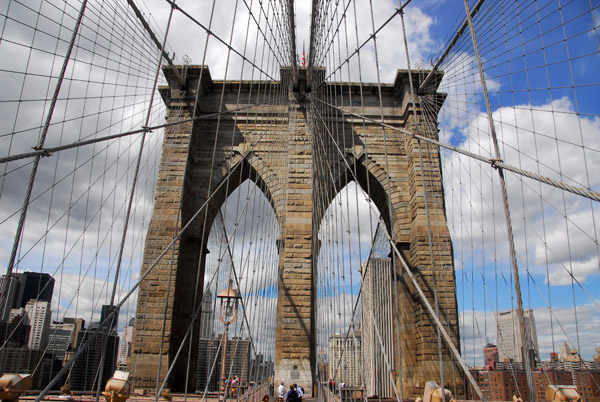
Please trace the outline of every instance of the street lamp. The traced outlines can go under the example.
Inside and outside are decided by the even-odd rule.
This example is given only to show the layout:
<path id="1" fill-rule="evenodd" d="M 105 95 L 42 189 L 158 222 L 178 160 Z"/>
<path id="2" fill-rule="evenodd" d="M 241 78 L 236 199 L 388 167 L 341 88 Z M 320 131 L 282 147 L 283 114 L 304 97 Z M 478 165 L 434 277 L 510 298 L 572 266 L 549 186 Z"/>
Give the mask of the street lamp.
<path id="1" fill-rule="evenodd" d="M 220 292 L 216 297 L 220 299 L 220 314 L 219 318 L 224 325 L 224 335 L 222 351 L 221 378 L 220 396 L 222 402 L 225 398 L 225 372 L 228 331 L 229 324 L 235 321 L 237 317 L 238 304 L 241 297 L 239 290 L 233 288 L 233 280 L 230 278 L 228 288 Z"/>

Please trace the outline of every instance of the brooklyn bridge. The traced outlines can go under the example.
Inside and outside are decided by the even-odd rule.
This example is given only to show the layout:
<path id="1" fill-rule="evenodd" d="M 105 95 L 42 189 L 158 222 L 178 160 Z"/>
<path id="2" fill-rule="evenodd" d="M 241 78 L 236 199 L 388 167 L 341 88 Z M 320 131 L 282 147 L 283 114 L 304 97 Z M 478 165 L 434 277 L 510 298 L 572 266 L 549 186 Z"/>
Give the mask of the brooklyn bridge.
<path id="1" fill-rule="evenodd" d="M 596 401 L 600 398 L 600 253 L 599 235 L 600 167 L 600 3 L 593 1 L 346 0 L 301 2 L 266 0 L 187 1 L 161 0 L 0 0 L 0 169 L 0 263 L 4 269 L 0 297 L 0 399 L 45 400 L 182 400 L 264 402 L 299 384 L 306 399 L 323 402 L 447 400 Z"/>

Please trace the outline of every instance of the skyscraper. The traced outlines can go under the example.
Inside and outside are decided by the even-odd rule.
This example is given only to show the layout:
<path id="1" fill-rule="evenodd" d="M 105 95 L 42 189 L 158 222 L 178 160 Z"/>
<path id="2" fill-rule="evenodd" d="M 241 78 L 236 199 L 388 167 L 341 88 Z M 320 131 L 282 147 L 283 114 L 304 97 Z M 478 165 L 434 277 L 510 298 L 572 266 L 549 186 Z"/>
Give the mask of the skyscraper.
<path id="1" fill-rule="evenodd" d="M 108 328 L 112 329 L 116 332 L 118 325 L 118 310 L 116 306 L 104 305 L 103 305 L 101 309 L 101 314 L 100 323 L 104 322 L 105 319 L 114 311 L 115 311 L 115 315 L 114 315 L 110 324 L 105 327 Z"/>
<path id="2" fill-rule="evenodd" d="M 519 319 L 517 310 L 511 310 L 511 311 L 496 313 L 497 323 L 498 353 L 500 362 L 506 361 L 523 362 L 522 353 L 522 340 Z M 524 310 L 524 319 L 527 333 L 527 337 L 529 344 L 527 349 L 530 354 L 538 351 L 537 334 L 533 310 Z"/>
<path id="3" fill-rule="evenodd" d="M 130 355 L 133 338 L 134 322 L 134 318 L 131 318 L 128 324 L 123 330 L 121 341 L 119 345 L 118 362 L 119 367 L 126 367 L 127 363 L 127 359 Z"/>
<path id="4" fill-rule="evenodd" d="M 364 379 L 367 395 L 377 395 L 384 398 L 393 397 L 393 390 L 389 372 L 394 369 L 393 326 L 392 303 L 390 302 L 393 298 L 392 291 L 391 258 L 370 258 L 361 275 L 363 276 L 361 303 L 362 307 L 362 350 Z"/>
<path id="5" fill-rule="evenodd" d="M 351 333 L 346 336 L 346 334 L 336 334 L 330 337 L 328 342 L 329 362 L 329 377 L 339 384 L 343 381 L 346 385 L 357 386 L 363 383 L 363 377 L 361 336 L 360 332 Z"/>
<path id="6" fill-rule="evenodd" d="M 220 386 L 219 379 L 221 371 L 222 356 L 220 346 L 222 335 L 220 335 L 216 338 L 202 338 L 199 340 L 196 391 L 201 394 L 206 390 L 210 392 L 218 391 Z M 227 341 L 227 352 L 225 358 L 225 376 L 229 378 L 236 376 L 247 384 L 251 379 L 249 378 L 250 372 L 250 357 L 251 349 L 249 340 L 235 337 Z"/>
<path id="7" fill-rule="evenodd" d="M 19 289 L 19 281 L 17 277 L 12 276 L 7 279 L 3 275 L 0 281 L 0 293 L 4 288 L 6 291 L 0 295 L 0 322 L 9 322 L 11 321 L 9 317 L 12 309 L 14 308 L 15 301 L 17 297 Z"/>
<path id="8" fill-rule="evenodd" d="M 2 295 L 0 299 L 2 303 L 0 307 L 0 319 L 6 321 L 10 313 L 10 309 L 25 307 L 28 301 L 33 300 L 39 300 L 51 303 L 52 299 L 54 284 L 54 278 L 46 273 L 28 272 L 16 273 L 12 274 L 6 285 L 2 285 L 6 288 L 6 295 Z M 2 276 L 2 282 L 6 278 Z"/>
<path id="9" fill-rule="evenodd" d="M 200 338 L 213 338 L 213 302 L 214 302 L 212 293 L 208 287 L 207 287 L 204 293 L 202 301 L 202 307 L 200 321 Z"/>
<path id="10" fill-rule="evenodd" d="M 98 377 L 99 373 L 102 388 L 109 379 L 110 379 L 116 368 L 119 338 L 116 332 L 103 329 L 82 354 L 77 359 L 74 363 L 71 372 L 71 386 L 73 390 L 80 391 L 95 391 L 97 386 Z M 79 334 L 77 348 L 81 347 L 87 340 L 99 328 L 82 330 Z M 101 359 L 104 352 L 105 354 L 104 367 L 100 372 L 99 368 Z M 106 349 L 104 347 L 106 341 Z"/>
<path id="11" fill-rule="evenodd" d="M 21 274 L 16 274 L 19 279 L 21 286 L 19 292 L 19 304 L 15 307 L 25 307 L 28 301 L 35 299 L 48 302 L 50 304 L 52 300 L 53 290 L 55 281 L 53 277 L 47 273 L 29 272 L 25 272 Z"/>
<path id="12" fill-rule="evenodd" d="M 74 331 L 72 343 L 73 346 L 77 345 L 78 341 L 78 337 L 81 330 L 85 328 L 85 320 L 81 318 L 75 318 L 65 317 L 63 321 L 65 325 L 66 324 L 73 324 L 74 326 Z"/>
<path id="13" fill-rule="evenodd" d="M 73 348 L 74 344 L 75 325 L 71 323 L 54 323 L 50 325 L 48 348 L 48 352 L 56 359 L 60 361 L 64 361 L 67 351 Z"/>
<path id="14" fill-rule="evenodd" d="M 26 318 L 26 324 L 30 325 L 31 328 L 29 338 L 28 347 L 33 350 L 43 350 L 47 346 L 49 338 L 51 316 L 50 303 L 46 301 L 36 300 L 29 300 L 25 306 Z"/>
<path id="15" fill-rule="evenodd" d="M 559 361 L 564 362 L 578 362 L 583 360 L 577 351 L 577 350 L 570 347 L 567 343 L 568 342 L 564 342 L 561 344 L 561 348 L 559 353 L 558 356 Z"/>
<path id="16" fill-rule="evenodd" d="M 25 309 L 12 309 L 9 317 L 8 322 L 0 322 L 0 341 L 3 345 L 6 341 L 8 347 L 27 347 L 31 330 L 25 316 Z"/>
<path id="17" fill-rule="evenodd" d="M 199 393 L 219 391 L 220 384 L 219 381 L 221 362 L 219 344 L 219 339 L 215 338 L 200 338 L 198 345 L 198 350 L 196 392 Z"/>

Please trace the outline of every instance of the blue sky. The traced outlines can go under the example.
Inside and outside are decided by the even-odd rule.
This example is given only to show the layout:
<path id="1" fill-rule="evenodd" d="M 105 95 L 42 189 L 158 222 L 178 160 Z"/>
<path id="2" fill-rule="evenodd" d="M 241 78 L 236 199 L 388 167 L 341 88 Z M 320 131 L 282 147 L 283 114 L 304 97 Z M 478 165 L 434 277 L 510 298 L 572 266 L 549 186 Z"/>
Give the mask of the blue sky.
<path id="1" fill-rule="evenodd" d="M 498 2 L 487 2 L 475 19 L 494 120 L 503 159 L 508 163 L 574 185 L 599 191 L 600 120 L 597 78 L 600 74 L 597 2 L 591 12 L 589 2 L 565 2 L 559 13 L 554 1 L 513 2 L 503 12 L 487 9 Z M 69 279 L 60 303 L 76 298 L 86 317 L 93 317 L 100 299 L 96 296 L 110 278 L 121 227 L 113 218 L 121 216 L 131 178 L 124 168 L 133 164 L 137 141 L 124 139 L 112 148 L 63 152 L 59 158 L 44 160 L 36 202 L 31 209 L 24 241 L 33 251 L 23 259 L 22 269 L 54 271 L 65 258 L 64 277 Z M 543 311 L 550 296 L 566 327 L 572 326 L 573 298 L 587 324 L 599 323 L 598 310 L 585 291 L 598 303 L 600 288 L 598 204 L 511 174 L 506 174 L 519 267 L 529 269 L 530 278 L 522 274 L 522 289 L 525 305 Z M 460 308 L 488 326 L 489 311 L 507 309 L 513 306 L 505 282 L 510 283 L 505 223 L 496 171 L 458 154 L 442 153 L 448 224 L 453 235 Z M 468 33 L 441 66 L 446 75 L 439 89 L 448 94 L 440 119 L 440 140 L 487 157 L 493 156 L 484 101 Z M 411 2 L 405 14 L 412 68 L 427 68 L 439 55 L 465 14 L 462 0 L 425 0 Z M 112 84 L 125 80 L 138 101 L 118 109 L 120 93 L 113 89 L 114 105 L 108 106 L 104 117 L 53 126 L 51 144 L 75 141 L 95 126 L 106 127 L 100 134 L 114 133 L 141 125 L 148 94 L 135 91 L 152 81 L 152 61 L 151 57 L 103 77 Z M 0 114 L 4 128 L 2 150 L 27 150 L 33 145 L 44 114 L 43 103 L 31 101 L 29 110 L 20 105 L 18 91 L 22 85 L 24 99 L 46 96 L 53 81 L 39 76 L 1 72 L 7 85 Z M 177 12 L 169 36 L 169 50 L 180 63 L 185 54 L 193 64 L 207 64 L 214 78 L 249 78 L 251 69 L 234 56 L 227 64 L 227 49 L 212 38 L 204 55 L 206 33 Z M 136 230 L 130 234 L 128 261 L 132 276 L 120 284 L 120 295 L 128 288 L 140 265 L 144 229 L 148 224 L 161 137 L 150 136 L 143 189 L 136 201 Z M 33 38 L 34 30 L 16 22 L 36 23 L 30 12 L 14 5 L 10 19 L 1 20 L 6 29 L 0 55 L 3 70 L 27 68 L 28 54 L 19 43 Z M 28 166 L 6 175 L 2 194 L 1 265 L 6 265 L 16 219 L 6 217 L 20 208 Z M 378 64 L 381 82 L 392 82 L 398 68 L 407 67 L 399 15 L 378 36 Z M 240 50 L 258 36 L 255 27 L 246 28 L 247 13 L 239 2 L 236 26 L 231 30 L 233 0 L 218 2 L 212 28 L 222 39 L 232 35 L 232 46 Z M 100 72 L 86 70 L 84 61 L 102 59 L 100 51 L 92 57 L 83 44 L 71 76 L 70 97 L 80 96 L 83 90 L 107 92 L 110 85 L 82 85 Z M 356 2 L 358 38 L 354 37 L 355 10 L 351 8 L 348 14 L 350 51 L 372 33 L 369 1 Z M 169 7 L 163 0 L 147 0 L 140 5 L 158 33 L 165 31 Z M 308 47 L 310 1 L 297 1 L 297 48 Z M 361 51 L 361 79 L 367 83 L 378 80 L 372 41 Z M 54 72 L 61 58 L 50 51 L 34 53 L 37 57 L 28 73 Z M 210 2 L 182 1 L 177 3 L 208 26 Z M 393 14 L 399 3 L 379 0 L 373 14 L 375 28 Z M 580 334 L 583 355 L 590 359 L 594 332 L 581 323 Z M 548 341 L 549 321 L 540 318 L 538 331 L 544 352 L 552 348 Z M 359 80 L 358 62 L 353 61 L 350 69 L 333 77 L 340 80 Z M 74 107 L 66 101 L 59 104 L 56 121 L 68 120 Z M 352 243 L 368 251 L 370 239 L 352 231 Z M 9 146 L 6 134 L 13 127 L 27 131 Z M 165 113 L 159 98 L 151 121 L 160 123 Z M 129 73 L 140 66 L 148 67 L 142 83 Z M 100 266 L 93 278 L 80 279 L 79 271 Z M 104 243 L 103 255 L 95 259 L 91 245 Z M 51 36 L 36 36 L 36 46 L 44 47 Z M 84 162 L 94 152 L 103 160 L 101 164 Z M 368 222 L 368 208 L 360 204 L 360 219 Z M 336 68 L 337 58 L 323 59 L 329 70 Z M 105 107 L 90 100 L 82 110 Z M 279 68 L 272 62 L 265 69 L 277 76 Z M 102 182 L 95 182 L 97 172 L 107 170 Z M 570 272 L 582 283 L 571 287 Z M 349 295 L 357 294 L 355 283 L 346 288 Z M 48 47 L 64 48 L 64 38 Z M 42 18 L 46 32 L 55 26 Z M 473 322 L 465 319 L 465 334 Z M 105 211 L 93 220 L 91 212 Z M 44 191 L 60 180 L 51 193 Z M 356 261 L 349 252 L 344 260 Z M 62 173 L 52 177 L 57 165 Z M 338 48 L 345 52 L 344 38 Z M 261 54 L 260 45 L 252 51 Z M 74 8 L 66 10 L 72 18 Z M 484 277 L 487 291 L 482 293 Z"/>

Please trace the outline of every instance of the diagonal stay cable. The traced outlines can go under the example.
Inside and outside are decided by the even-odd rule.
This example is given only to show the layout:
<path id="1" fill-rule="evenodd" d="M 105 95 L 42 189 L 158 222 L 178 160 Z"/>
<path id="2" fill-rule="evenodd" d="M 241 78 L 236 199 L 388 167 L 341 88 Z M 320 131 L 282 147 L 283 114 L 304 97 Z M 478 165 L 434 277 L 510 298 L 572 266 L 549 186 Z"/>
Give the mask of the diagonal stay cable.
<path id="1" fill-rule="evenodd" d="M 359 46 L 333 71 L 326 77 L 323 80 L 319 85 L 323 84 L 325 82 L 338 71 L 346 64 L 348 64 L 353 57 L 360 52 L 360 50 L 376 37 L 377 34 L 386 26 L 398 15 L 402 13 L 404 9 L 412 0 L 408 0 L 407 2 L 402 5 L 402 7 L 397 8 L 393 14 L 372 34 Z"/>
<path id="2" fill-rule="evenodd" d="M 141 128 L 120 133 L 83 141 L 77 141 L 72 143 L 54 147 L 45 148 L 41 148 L 31 152 L 13 155 L 0 158 L 0 164 L 39 156 L 47 157 L 56 152 L 107 141 L 145 132 L 150 132 L 159 129 L 174 126 L 221 115 L 228 114 L 247 109 L 273 104 L 274 100 L 270 102 L 253 104 L 225 111 L 213 113 L 169 123 Z"/>
<path id="3" fill-rule="evenodd" d="M 129 199 L 125 215 L 121 240 L 118 251 L 118 256 L 116 264 L 110 303 L 110 308 L 113 308 L 115 299 L 122 261 L 132 208 L 137 185 L 138 178 L 146 137 L 149 132 L 147 128 L 149 126 L 153 104 L 160 75 L 162 61 L 165 54 L 165 49 L 173 17 L 173 6 L 170 11 L 163 40 L 160 46 L 160 55 L 156 67 L 155 74 L 144 126 L 146 128 L 141 135 L 139 151 L 137 156 L 135 169 L 129 195 Z M 104 369 L 106 350 L 108 340 L 108 336 L 104 340 L 104 344 L 99 367 L 100 371 Z M 101 387 L 102 377 L 98 377 L 99 379 L 96 394 L 96 402 L 99 402 Z M 157 377 L 160 377 L 160 371 L 161 365 L 159 364 Z M 182 80 L 181 75 L 177 72 L 178 79 Z M 170 62 L 171 67 L 174 65 Z M 170 282 L 168 288 L 170 290 Z"/>
<path id="4" fill-rule="evenodd" d="M 89 346 L 105 326 L 112 322 L 115 312 L 119 310 L 140 285 L 149 275 L 167 253 L 182 235 L 191 225 L 209 203 L 216 192 L 225 184 L 224 180 L 215 190 L 212 196 L 208 198 L 196 212 L 189 221 L 177 234 L 153 262 L 146 271 L 115 307 L 115 311 L 111 312 L 104 321 L 100 324 L 98 328 L 77 351 L 48 385 L 36 398 L 35 402 L 40 402 L 64 374 L 69 370 L 76 360 Z M 248 150 L 243 157 L 247 157 L 250 153 Z"/>
<path id="5" fill-rule="evenodd" d="M 122 298 L 115 308 L 99 326 L 97 331 L 94 332 L 63 367 L 53 379 L 40 393 L 36 398 L 34 402 L 40 402 L 56 384 L 71 368 L 78 357 L 86 350 L 101 331 L 100 330 L 110 323 L 115 314 L 115 311 L 119 311 L 125 303 L 138 288 L 141 284 L 150 274 L 163 258 L 189 228 L 205 209 L 223 186 L 227 183 L 227 179 L 234 174 L 237 168 L 242 169 L 242 164 L 238 163 L 235 169 L 230 170 L 227 174 L 188 221 L 154 260 L 140 278 Z M 241 160 L 248 158 L 253 152 L 255 147 L 262 142 L 263 137 L 262 135 L 252 147 L 242 154 Z"/>
<path id="6" fill-rule="evenodd" d="M 206 27 L 199 21 L 187 12 L 177 5 L 175 3 L 173 0 L 164 0 L 168 3 L 176 10 L 180 11 L 181 13 L 193 22 L 204 30 L 207 34 L 212 36 L 225 46 L 231 51 L 237 55 L 256 69 L 262 73 L 271 80 L 276 81 L 276 79 L 266 72 L 260 67 L 246 57 L 232 46 L 218 36 L 211 30 Z"/>
<path id="7" fill-rule="evenodd" d="M 38 147 L 43 147 L 46 139 L 59 94 L 61 89 L 72 52 L 83 19 L 87 4 L 87 0 L 84 0 L 81 5 L 75 25 L 73 28 L 70 40 L 57 81 L 51 103 L 46 118 L 43 129 L 38 140 Z M 34 161 L 27 186 L 25 197 L 11 251 L 10 258 L 6 271 L 5 278 L 0 285 L 4 300 L 7 294 L 8 283 L 13 270 L 24 228 L 31 195 L 36 177 L 41 156 L 37 156 Z M 2 304 L 2 312 L 5 308 L 3 302 Z"/>
<path id="8" fill-rule="evenodd" d="M 436 145 L 449 150 L 459 153 L 488 164 L 496 169 L 500 168 L 529 178 L 595 201 L 600 202 L 600 193 L 576 186 L 570 185 L 560 181 L 523 169 L 508 164 L 501 160 L 490 158 L 446 144 L 436 140 L 412 133 L 408 131 L 359 114 L 353 113 L 318 99 L 314 99 L 327 106 L 338 110 L 348 115 L 371 122 L 390 129 Z"/>
<path id="9" fill-rule="evenodd" d="M 453 38 L 448 45 L 443 53 L 438 59 L 433 67 L 420 85 L 418 90 L 422 90 L 431 80 L 436 72 L 439 71 L 439 68 L 446 58 L 450 53 L 451 49 L 455 46 L 465 31 L 468 26 L 468 18 L 465 19 Z M 484 1 L 485 0 L 479 0 L 477 4 L 473 8 L 470 14 L 472 18 L 479 10 Z"/>
<path id="10" fill-rule="evenodd" d="M 405 271 L 411 281 L 423 303 L 426 307 L 430 315 L 435 322 L 450 349 L 461 366 L 465 375 L 466 375 L 475 391 L 479 395 L 480 400 L 485 401 L 485 398 L 475 380 L 470 372 L 468 367 L 462 358 L 459 351 L 456 348 L 452 340 L 439 319 L 429 301 L 425 295 L 414 275 L 408 266 L 404 258 L 398 249 L 395 243 L 386 230 L 384 230 L 384 234 L 386 235 L 395 255 L 396 255 Z"/>
<path id="11" fill-rule="evenodd" d="M 161 58 L 164 58 L 180 83 L 184 87 L 186 86 L 186 82 L 168 54 L 165 49 L 165 45 L 160 43 L 156 35 L 133 0 L 127 0 L 127 2 L 134 12 L 136 16 L 154 43 L 160 51 Z"/>
<path id="12" fill-rule="evenodd" d="M 481 400 L 485 400 L 476 382 L 470 373 L 467 366 L 453 343 L 451 339 L 422 290 L 417 281 L 400 252 L 398 251 L 397 247 L 387 231 L 385 229 L 384 232 L 395 254 L 396 254 L 408 275 L 419 295 L 426 307 L 430 315 L 435 322 L 446 342 L 457 360 L 461 366 L 465 374 L 471 383 L 473 387 L 481 399 Z M 343 158 L 347 167 L 350 168 L 346 159 L 347 158 Z M 336 144 L 337 151 L 342 155 L 342 152 Z M 372 204 L 368 204 L 370 208 L 374 208 Z M 326 129 L 330 136 L 332 134 Z M 315 107 L 315 111 L 319 112 Z M 322 118 L 319 113 L 319 117 Z"/>

